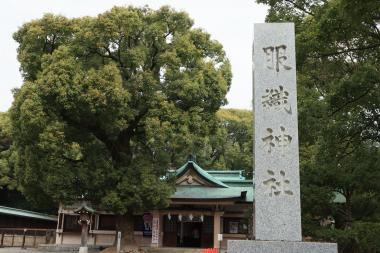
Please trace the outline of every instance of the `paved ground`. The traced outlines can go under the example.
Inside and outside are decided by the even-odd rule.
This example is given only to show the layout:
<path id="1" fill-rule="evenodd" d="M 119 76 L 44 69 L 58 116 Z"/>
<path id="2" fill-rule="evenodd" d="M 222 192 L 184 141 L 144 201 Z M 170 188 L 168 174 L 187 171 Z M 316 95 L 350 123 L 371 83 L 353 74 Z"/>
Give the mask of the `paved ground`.
<path id="1" fill-rule="evenodd" d="M 7 247 L 9 248 L 0 248 L 0 253 L 57 253 L 59 252 L 43 251 L 38 250 L 34 249 L 29 249 L 13 248 Z M 73 252 L 72 250 L 71 252 L 65 251 L 64 252 L 60 251 L 59 253 L 75 253 L 75 251 Z M 89 249 L 89 253 L 93 253 L 98 252 L 100 251 L 90 251 Z"/>
<path id="2" fill-rule="evenodd" d="M 9 248 L 0 248 L 0 253 L 77 253 L 77 251 L 60 251 L 58 252 L 44 251 L 33 249 L 24 249 L 18 248 L 12 247 L 14 248 L 7 247 Z M 150 252 L 156 252 L 163 253 L 163 252 L 167 253 L 169 251 L 164 249 L 166 248 L 159 248 L 158 250 L 156 249 Z M 89 250 L 89 253 L 99 253 L 99 251 L 97 250 Z M 194 248 L 191 250 L 187 251 L 189 252 L 195 252 Z M 186 249 L 181 248 L 184 250 L 180 252 L 187 252 Z M 221 253 L 225 253 L 227 251 L 221 250 Z M 200 248 L 197 252 L 201 252 Z M 176 249 L 170 249 L 174 251 Z"/>

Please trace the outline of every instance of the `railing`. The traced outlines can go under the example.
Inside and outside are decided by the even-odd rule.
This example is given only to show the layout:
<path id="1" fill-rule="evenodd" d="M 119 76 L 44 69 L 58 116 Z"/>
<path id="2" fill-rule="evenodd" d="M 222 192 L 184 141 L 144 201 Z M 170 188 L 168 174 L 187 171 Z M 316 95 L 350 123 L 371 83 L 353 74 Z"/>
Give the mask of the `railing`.
<path id="1" fill-rule="evenodd" d="M 23 248 L 30 247 L 36 247 L 40 244 L 48 244 L 55 243 L 55 229 L 43 229 L 21 228 L 0 228 L 0 247 L 19 247 Z"/>

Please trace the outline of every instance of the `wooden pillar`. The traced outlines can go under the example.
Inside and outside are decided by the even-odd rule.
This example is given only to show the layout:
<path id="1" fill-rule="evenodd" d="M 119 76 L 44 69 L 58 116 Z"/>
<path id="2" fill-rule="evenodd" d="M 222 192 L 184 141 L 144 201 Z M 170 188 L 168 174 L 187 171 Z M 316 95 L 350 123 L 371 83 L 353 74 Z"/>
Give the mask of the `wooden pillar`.
<path id="1" fill-rule="evenodd" d="M 181 220 L 180 223 L 180 246 L 182 246 L 183 242 L 183 220 Z"/>
<path id="2" fill-rule="evenodd" d="M 218 240 L 218 234 L 221 234 L 221 217 L 223 214 L 223 212 L 215 212 L 214 215 L 214 227 L 213 231 L 214 243 L 214 248 L 219 248 L 220 246 L 220 242 Z"/>
<path id="3" fill-rule="evenodd" d="M 255 204 L 253 204 L 252 222 L 253 223 L 248 225 L 251 225 L 251 230 L 252 238 L 249 239 L 253 240 L 256 240 L 256 236 L 255 232 L 256 230 L 255 225 L 256 227 L 255 216 Z"/>
<path id="4" fill-rule="evenodd" d="M 3 229 L 2 233 L 1 242 L 0 243 L 0 247 L 3 247 L 4 238 L 5 234 Z"/>

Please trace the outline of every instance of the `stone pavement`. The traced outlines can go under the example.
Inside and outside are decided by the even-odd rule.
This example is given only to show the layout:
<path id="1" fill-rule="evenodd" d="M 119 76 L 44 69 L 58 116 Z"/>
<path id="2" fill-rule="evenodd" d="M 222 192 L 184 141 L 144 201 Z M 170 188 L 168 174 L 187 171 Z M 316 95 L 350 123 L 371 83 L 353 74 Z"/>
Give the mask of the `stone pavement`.
<path id="1" fill-rule="evenodd" d="M 54 251 L 56 252 L 50 251 L 43 251 L 31 248 L 27 249 L 23 249 L 15 247 L 9 247 L 7 248 L 0 248 L 0 253 L 75 253 L 78 251 Z M 185 253 L 193 253 L 195 252 L 200 253 L 201 251 L 200 249 L 196 249 L 176 248 L 154 248 L 156 249 L 151 249 L 147 252 L 152 253 L 169 253 L 167 252 L 174 253 L 182 252 Z M 89 250 L 89 253 L 99 253 L 99 250 Z M 226 251 L 221 249 L 220 253 L 226 253 Z"/>
<path id="2" fill-rule="evenodd" d="M 30 248 L 28 249 L 23 249 L 16 247 L 7 247 L 5 248 L 0 248 L 0 253 L 57 253 L 57 250 L 56 252 L 48 251 L 43 251 L 35 249 Z M 59 253 L 73 253 L 73 251 L 59 251 Z M 94 253 L 99 252 L 99 250 L 89 250 L 89 253 Z"/>

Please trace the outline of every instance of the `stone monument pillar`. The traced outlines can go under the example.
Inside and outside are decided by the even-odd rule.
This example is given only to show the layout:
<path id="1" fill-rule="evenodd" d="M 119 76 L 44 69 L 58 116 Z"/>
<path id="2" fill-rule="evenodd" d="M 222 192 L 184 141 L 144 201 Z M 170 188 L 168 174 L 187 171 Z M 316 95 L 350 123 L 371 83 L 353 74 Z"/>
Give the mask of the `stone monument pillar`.
<path id="1" fill-rule="evenodd" d="M 255 241 L 228 241 L 228 253 L 297 253 L 314 252 L 337 253 L 337 245 L 332 243 L 320 243 L 302 242 L 300 202 L 299 159 L 296 78 L 295 44 L 294 23 L 268 23 L 266 24 L 255 24 L 254 29 L 253 63 L 254 69 L 253 78 L 254 110 L 254 144 L 255 184 Z"/>

